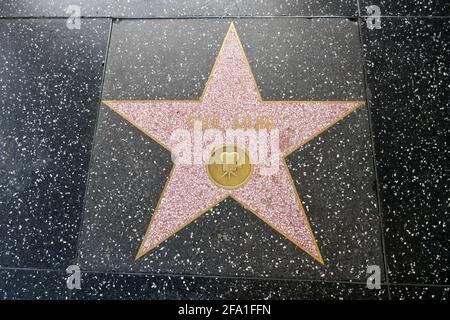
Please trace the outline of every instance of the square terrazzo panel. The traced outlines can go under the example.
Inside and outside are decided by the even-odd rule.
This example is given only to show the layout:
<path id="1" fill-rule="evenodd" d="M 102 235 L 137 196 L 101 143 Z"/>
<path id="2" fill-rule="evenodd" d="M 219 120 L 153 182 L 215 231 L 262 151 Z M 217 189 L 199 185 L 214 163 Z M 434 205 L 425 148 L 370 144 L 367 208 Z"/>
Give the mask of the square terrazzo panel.
<path id="1" fill-rule="evenodd" d="M 31 19 L 2 19 L 0 23 L 0 77 L 1 81 L 0 102 L 0 206 L 0 267 L 64 268 L 72 262 L 75 256 L 91 147 L 98 108 L 107 43 L 111 23 L 108 19 L 82 20 L 80 29 L 68 30 L 65 20 Z"/>
<path id="2" fill-rule="evenodd" d="M 0 3 L 0 17 L 26 17 L 31 16 L 62 17 L 69 16 L 71 12 L 70 6 L 78 6 L 82 17 L 129 17 L 136 18 L 159 17 L 170 17 L 213 16 L 219 17 L 228 16 L 357 16 L 357 0 L 305 0 L 301 1 L 277 0 L 252 1 L 246 0 L 203 0 L 199 1 L 177 0 L 154 0 L 150 1 L 144 0 L 131 1 L 115 0 L 102 1 L 76 0 L 47 0 L 43 1 L 35 0 L 11 0 Z"/>
<path id="3" fill-rule="evenodd" d="M 449 177 L 448 172 L 449 98 L 449 19 L 393 18 L 383 18 L 381 30 L 369 30 L 362 24 L 362 31 L 367 71 L 368 93 L 374 132 L 376 160 L 384 225 L 385 243 L 390 282 L 395 283 L 424 284 L 448 284 L 449 279 L 448 224 L 449 209 L 448 204 Z"/>
<path id="4" fill-rule="evenodd" d="M 384 280 L 380 228 L 376 204 L 375 182 L 367 111 L 363 101 L 363 74 L 357 22 L 347 19 L 297 19 L 248 19 L 240 21 L 222 20 L 120 20 L 113 24 L 104 91 L 91 167 L 80 246 L 79 263 L 82 270 L 161 273 L 303 279 L 340 280 L 366 282 L 368 265 L 379 265 Z M 252 106 L 260 104 L 260 109 L 272 110 L 271 117 L 285 117 L 277 124 L 294 135 L 282 139 L 282 144 L 300 147 L 288 157 L 288 166 L 281 174 L 292 174 L 292 182 L 275 177 L 266 181 L 268 186 L 274 183 L 276 187 L 266 188 L 263 181 L 255 192 L 247 188 L 226 193 L 201 175 L 203 171 L 181 171 L 177 181 L 189 181 L 200 189 L 187 188 L 170 200 L 159 200 L 165 192 L 173 166 L 170 152 L 152 134 L 161 134 L 162 140 L 167 138 L 164 128 L 176 128 L 178 117 L 189 116 L 186 110 L 204 110 L 205 114 L 219 104 L 228 112 L 257 112 Z M 224 201 L 212 201 L 205 211 L 187 224 L 182 225 L 197 213 L 196 209 L 207 197 L 216 195 Z M 148 227 L 157 209 L 171 217 L 166 224 L 156 219 L 159 231 Z M 298 213 L 302 219 L 276 218 L 285 214 Z M 306 138 L 303 128 L 319 135 Z M 303 116 L 295 115 L 300 110 L 305 112 Z M 183 227 L 179 228 L 173 224 L 178 221 Z M 302 201 L 296 204 L 296 193 Z M 276 213 L 282 207 L 290 209 Z"/>

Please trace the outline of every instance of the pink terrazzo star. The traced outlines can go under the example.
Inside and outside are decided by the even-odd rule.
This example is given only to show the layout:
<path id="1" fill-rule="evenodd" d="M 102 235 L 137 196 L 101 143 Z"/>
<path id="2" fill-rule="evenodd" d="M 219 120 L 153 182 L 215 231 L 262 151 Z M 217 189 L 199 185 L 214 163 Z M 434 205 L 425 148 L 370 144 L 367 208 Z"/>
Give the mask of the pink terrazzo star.
<path id="1" fill-rule="evenodd" d="M 175 147 L 171 137 L 174 130 L 181 129 L 191 130 L 192 116 L 203 116 L 219 118 L 223 129 L 233 128 L 233 119 L 236 114 L 255 118 L 259 116 L 265 116 L 273 120 L 275 126 L 279 131 L 279 142 L 280 154 L 276 174 L 264 175 L 257 170 L 257 163 L 249 181 L 239 188 L 232 190 L 225 190 L 213 183 L 208 176 L 205 165 L 196 164 L 175 164 L 171 173 L 138 252 L 137 259 L 157 246 L 228 196 L 232 197 L 319 262 L 324 263 L 284 159 L 289 153 L 305 143 L 362 105 L 361 101 L 262 101 L 234 26 L 231 24 L 202 96 L 198 101 L 103 101 L 106 105 L 126 119 L 143 132 L 169 150 Z"/>

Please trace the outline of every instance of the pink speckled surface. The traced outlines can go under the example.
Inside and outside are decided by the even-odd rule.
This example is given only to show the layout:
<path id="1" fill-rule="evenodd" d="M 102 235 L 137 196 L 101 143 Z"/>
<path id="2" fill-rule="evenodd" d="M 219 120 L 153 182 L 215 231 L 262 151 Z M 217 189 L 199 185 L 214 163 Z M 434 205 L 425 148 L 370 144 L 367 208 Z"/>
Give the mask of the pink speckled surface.
<path id="1" fill-rule="evenodd" d="M 244 204 L 264 220 L 317 260 L 321 261 L 321 257 L 315 243 L 314 237 L 309 228 L 305 212 L 299 204 L 287 170 L 283 162 L 287 152 L 297 147 L 357 107 L 359 102 L 338 103 L 328 102 L 267 102 L 261 101 L 237 38 L 234 28 L 231 29 L 220 53 L 204 94 L 200 101 L 188 102 L 153 101 L 143 102 L 106 102 L 110 108 L 122 115 L 140 129 L 170 149 L 174 147 L 170 138 L 173 131 L 177 129 L 192 129 L 187 126 L 192 115 L 218 117 L 224 129 L 232 128 L 234 115 L 255 117 L 266 116 L 273 120 L 280 136 L 280 145 L 279 170 L 273 175 L 260 175 L 257 163 L 254 172 L 249 182 L 237 190 L 224 190 L 212 183 L 207 175 L 204 165 L 176 165 L 144 239 L 141 249 L 141 255 L 155 247 L 175 232 L 186 225 L 200 214 L 225 196 L 230 195 Z"/>

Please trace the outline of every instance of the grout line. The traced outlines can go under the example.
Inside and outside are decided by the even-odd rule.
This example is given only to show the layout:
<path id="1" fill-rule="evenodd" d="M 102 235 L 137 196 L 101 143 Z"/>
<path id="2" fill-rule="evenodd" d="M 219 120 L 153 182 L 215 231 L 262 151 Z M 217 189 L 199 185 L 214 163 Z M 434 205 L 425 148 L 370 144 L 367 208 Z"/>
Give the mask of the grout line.
<path id="1" fill-rule="evenodd" d="M 96 141 L 98 128 L 99 119 L 101 108 L 102 103 L 103 89 L 105 78 L 110 45 L 111 40 L 113 23 L 112 19 L 108 19 L 110 23 L 108 36 L 106 46 L 102 76 L 100 88 L 100 93 L 99 97 L 97 114 L 95 118 L 95 123 L 92 140 L 91 150 L 88 164 L 88 168 L 84 193 L 83 198 L 83 203 L 82 210 L 80 218 L 81 219 L 79 227 L 76 248 L 74 263 L 78 265 L 79 261 L 79 254 L 81 243 L 81 238 L 83 230 L 85 214 L 86 200 L 89 188 L 90 174 L 91 176 L 90 170 L 94 155 L 94 150 L 96 145 Z"/>
<path id="2" fill-rule="evenodd" d="M 95 274 L 102 274 L 119 275 L 142 276 L 170 277 L 176 277 L 181 278 L 186 277 L 199 278 L 216 279 L 245 280 L 268 281 L 300 282 L 334 283 L 347 284 L 357 285 L 361 285 L 366 286 L 366 282 L 357 281 L 341 280 L 326 280 L 311 278 L 313 279 L 301 278 L 296 279 L 294 278 L 287 278 L 273 277 L 269 278 L 258 276 L 243 276 L 209 275 L 183 274 L 159 273 L 150 273 L 128 272 L 121 271 L 113 272 L 107 272 L 92 270 L 81 271 L 82 273 Z M 385 285 L 384 283 L 381 285 Z"/>
<path id="3" fill-rule="evenodd" d="M 198 19 L 253 19 L 278 18 L 282 19 L 289 18 L 304 18 L 308 19 L 321 18 L 333 18 L 340 19 L 347 18 L 352 19 L 356 19 L 359 17 L 356 15 L 331 16 L 323 15 L 253 15 L 255 16 L 247 15 L 229 15 L 217 16 L 213 15 L 185 16 L 107 16 L 85 16 L 81 15 L 80 18 L 83 19 L 103 19 L 138 20 L 152 19 L 159 20 L 169 20 Z M 1 19 L 68 19 L 70 16 L 4 16 L 0 18 Z"/>
<path id="4" fill-rule="evenodd" d="M 360 0 L 356 0 L 357 8 L 357 13 L 359 18 L 362 17 L 361 14 L 361 9 Z"/>
<path id="5" fill-rule="evenodd" d="M 362 61 L 363 75 L 364 80 L 363 81 L 365 97 L 366 97 L 366 106 L 368 114 L 368 120 L 372 153 L 372 159 L 373 171 L 375 178 L 376 198 L 377 208 L 379 220 L 380 236 L 381 246 L 384 268 L 385 280 L 387 288 L 387 292 L 388 300 L 392 300 L 389 278 L 389 270 L 388 266 L 386 250 L 385 246 L 384 229 L 384 224 L 382 212 L 381 207 L 382 209 L 379 186 L 378 175 L 376 164 L 375 139 L 369 98 L 367 94 L 368 86 L 367 77 L 368 79 L 364 49 L 364 44 L 362 31 L 362 27 L 363 19 L 361 16 L 361 10 L 359 0 L 357 2 L 359 16 L 358 20 L 358 32 L 360 47 L 360 53 Z"/>
<path id="6" fill-rule="evenodd" d="M 380 18 L 394 18 L 407 19 L 411 18 L 424 19 L 428 19 L 426 18 L 433 19 L 450 19 L 450 16 L 419 16 L 421 15 L 413 16 L 396 16 L 380 15 Z M 371 16 L 365 15 L 361 15 L 358 17 L 362 18 L 366 18 Z"/>
<path id="7" fill-rule="evenodd" d="M 154 277 L 183 278 L 227 280 L 248 281 L 278 282 L 291 283 L 304 283 L 339 284 L 343 284 L 366 287 L 368 283 L 359 281 L 339 280 L 331 280 L 299 278 L 297 279 L 291 278 L 287 278 L 273 277 L 269 278 L 258 276 L 236 276 L 214 275 L 205 275 L 185 274 L 155 273 L 148 273 L 126 272 L 109 272 L 108 275 L 124 275 L 133 276 Z M 100 271 L 86 270 L 81 273 L 92 274 L 104 274 L 105 272 Z M 381 286 L 386 287 L 386 283 L 382 283 Z"/>
<path id="8" fill-rule="evenodd" d="M 360 46 L 360 52 L 362 60 L 363 73 L 364 79 L 364 88 L 366 99 L 366 103 L 368 115 L 368 121 L 369 125 L 372 154 L 373 167 L 375 178 L 376 197 L 377 207 L 378 214 L 379 218 L 380 236 L 384 267 L 385 279 L 387 287 L 388 299 L 391 300 L 391 295 L 389 277 L 389 270 L 388 266 L 386 250 L 385 246 L 386 242 L 384 235 L 384 222 L 382 210 L 382 206 L 380 192 L 379 181 L 377 169 L 377 161 L 375 149 L 375 139 L 370 106 L 371 105 L 370 98 L 367 94 L 368 89 L 366 61 L 364 51 L 362 29 L 362 18 L 358 18 L 358 30 Z M 359 7 L 359 1 L 358 4 Z"/>
<path id="9" fill-rule="evenodd" d="M 399 286 L 403 287 L 406 286 L 425 287 L 445 288 L 450 288 L 450 284 L 435 284 L 417 283 L 392 283 L 391 281 L 390 286 Z"/>
<path id="10" fill-rule="evenodd" d="M 44 268 L 40 268 L 22 267 L 12 267 L 0 266 L 0 271 L 31 271 L 50 272 L 66 272 L 62 269 L 58 269 Z"/>
<path id="11" fill-rule="evenodd" d="M 244 15 L 206 16 L 144 16 L 140 17 L 120 16 L 83 16 L 82 14 L 81 19 L 108 19 L 131 20 L 178 20 L 201 19 L 275 19 L 287 19 L 292 18 L 315 19 L 319 19 L 323 18 L 330 19 L 351 19 L 366 18 L 370 16 L 366 15 L 335 16 L 319 15 L 265 15 L 261 16 L 255 15 L 256 16 Z M 381 15 L 380 18 L 419 19 L 450 19 L 450 16 L 427 16 L 415 15 L 399 16 Z M 68 19 L 70 16 L 1 16 L 0 20 L 15 19 Z"/>
<path id="12" fill-rule="evenodd" d="M 267 277 L 249 276 L 237 276 L 215 275 L 180 274 L 164 273 L 138 272 L 116 271 L 87 270 L 86 270 L 81 270 L 81 273 L 90 274 L 122 275 L 149 277 L 169 277 L 184 278 L 186 277 L 197 278 L 231 280 L 246 280 L 265 281 L 302 282 L 332 283 L 337 284 L 345 284 L 366 286 L 366 282 L 343 280 L 329 280 L 317 279 L 297 278 L 299 279 L 291 278 Z M 51 272 L 64 273 L 65 270 L 41 268 L 32 268 L 0 267 L 0 271 L 4 270 L 9 271 L 24 271 L 47 272 Z M 387 284 L 382 283 L 382 287 Z"/>
<path id="13" fill-rule="evenodd" d="M 310 282 L 338 284 L 362 285 L 366 286 L 366 282 L 343 280 L 334 280 L 312 279 L 300 278 L 296 279 L 292 278 L 277 278 L 259 277 L 237 276 L 211 275 L 181 274 L 160 273 L 142 272 L 109 271 L 93 270 L 81 270 L 81 273 L 90 274 L 121 275 L 149 277 L 169 277 L 183 278 L 188 277 L 195 278 L 218 279 L 252 280 L 263 281 L 304 282 Z M 64 273 L 64 270 L 57 269 L 37 268 L 15 267 L 0 267 L 0 271 L 24 271 L 49 272 Z M 446 288 L 450 288 L 450 284 L 415 283 L 390 283 L 390 286 L 404 286 L 425 287 Z M 387 283 L 382 283 L 382 286 L 387 286 Z"/>

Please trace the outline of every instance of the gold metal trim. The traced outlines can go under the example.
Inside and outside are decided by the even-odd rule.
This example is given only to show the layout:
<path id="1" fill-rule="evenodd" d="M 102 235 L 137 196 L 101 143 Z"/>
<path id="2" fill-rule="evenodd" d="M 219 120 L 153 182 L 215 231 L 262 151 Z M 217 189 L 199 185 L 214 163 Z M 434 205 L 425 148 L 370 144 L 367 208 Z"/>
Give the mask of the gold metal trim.
<path id="1" fill-rule="evenodd" d="M 233 186 L 229 186 L 223 185 L 216 181 L 216 180 L 211 174 L 209 168 L 209 163 L 205 164 L 205 168 L 208 176 L 213 183 L 217 186 L 223 189 L 230 190 L 234 190 L 243 187 L 251 178 L 254 172 L 254 164 L 253 166 L 252 160 L 248 151 L 238 146 L 234 145 L 233 147 L 235 147 L 242 150 L 246 155 L 249 159 L 250 163 L 249 162 L 250 168 L 250 172 L 246 178 L 241 182 L 238 184 Z M 220 147 L 216 148 L 212 153 L 211 156 L 218 150 L 229 145 L 224 144 Z"/>

